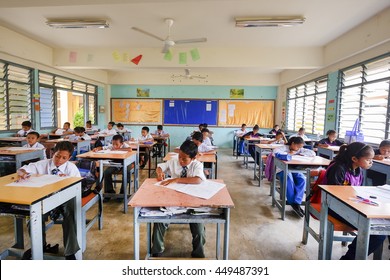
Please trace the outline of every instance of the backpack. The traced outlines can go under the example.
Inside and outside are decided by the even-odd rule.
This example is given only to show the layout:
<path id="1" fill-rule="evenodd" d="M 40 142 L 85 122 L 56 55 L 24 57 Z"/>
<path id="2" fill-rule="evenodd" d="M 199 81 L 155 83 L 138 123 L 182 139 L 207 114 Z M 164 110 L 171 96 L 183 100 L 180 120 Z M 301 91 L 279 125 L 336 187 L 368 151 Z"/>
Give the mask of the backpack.
<path id="1" fill-rule="evenodd" d="M 319 186 L 324 180 L 326 173 L 326 169 L 321 169 L 317 179 L 311 189 L 310 195 L 307 198 L 307 200 L 310 200 L 310 203 L 317 204 L 321 203 L 321 190 L 319 187 Z"/>
<path id="2" fill-rule="evenodd" d="M 76 164 L 82 178 L 83 178 L 81 182 L 81 191 L 82 197 L 85 197 L 92 193 L 98 194 L 102 188 L 102 182 L 98 182 L 98 179 L 95 174 L 96 169 L 96 165 L 95 161 L 87 160 L 79 160 Z"/>

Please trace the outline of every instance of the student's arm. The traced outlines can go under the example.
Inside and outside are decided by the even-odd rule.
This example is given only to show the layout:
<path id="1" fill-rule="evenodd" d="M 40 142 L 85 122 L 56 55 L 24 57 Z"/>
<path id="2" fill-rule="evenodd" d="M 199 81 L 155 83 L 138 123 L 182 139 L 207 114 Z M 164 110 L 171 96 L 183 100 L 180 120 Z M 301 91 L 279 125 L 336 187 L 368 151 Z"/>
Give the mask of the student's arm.
<path id="1" fill-rule="evenodd" d="M 172 183 L 190 184 L 200 184 L 202 181 L 202 179 L 198 177 L 186 177 L 184 178 L 177 178 L 169 179 L 165 181 L 161 182 L 161 185 L 165 186 Z"/>
<path id="2" fill-rule="evenodd" d="M 103 150 L 103 146 L 98 146 L 100 147 L 96 147 L 91 151 L 96 152 L 102 150 Z"/>
<path id="3" fill-rule="evenodd" d="M 327 145 L 325 141 L 327 140 L 326 139 L 323 139 L 318 142 L 318 147 L 329 147 L 328 143 Z"/>
<path id="4" fill-rule="evenodd" d="M 161 167 L 157 167 L 156 171 L 157 175 L 157 181 L 163 181 L 165 178 L 165 174 L 162 170 Z"/>
<path id="5" fill-rule="evenodd" d="M 326 174 L 327 180 L 327 184 L 330 185 L 344 185 L 345 175 L 345 170 L 334 165 L 333 165 L 329 167 Z"/>
<path id="6" fill-rule="evenodd" d="M 384 158 L 384 156 L 380 154 L 376 154 L 378 155 L 375 155 L 373 159 L 378 160 L 383 160 Z"/>

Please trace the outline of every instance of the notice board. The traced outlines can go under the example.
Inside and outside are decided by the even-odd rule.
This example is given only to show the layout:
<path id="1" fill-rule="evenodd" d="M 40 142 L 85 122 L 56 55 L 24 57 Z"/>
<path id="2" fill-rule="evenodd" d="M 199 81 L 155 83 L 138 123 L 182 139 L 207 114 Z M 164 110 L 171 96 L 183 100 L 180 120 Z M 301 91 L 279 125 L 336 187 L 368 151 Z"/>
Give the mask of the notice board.
<path id="1" fill-rule="evenodd" d="M 206 123 L 209 125 L 217 125 L 218 105 L 218 101 L 216 100 L 183 99 L 164 99 L 164 125 L 198 125 L 201 123 Z"/>
<path id="2" fill-rule="evenodd" d="M 162 124 L 162 99 L 151 99 L 145 100 L 139 99 L 111 98 L 111 120 L 117 123 L 119 122 L 125 124 L 156 124 L 154 125 Z"/>
<path id="3" fill-rule="evenodd" d="M 274 101 L 272 100 L 219 100 L 219 104 L 218 106 L 219 110 L 218 117 L 218 126 L 223 126 L 240 127 L 244 123 L 249 126 L 253 126 L 256 124 L 263 128 L 270 128 L 274 126 Z"/>

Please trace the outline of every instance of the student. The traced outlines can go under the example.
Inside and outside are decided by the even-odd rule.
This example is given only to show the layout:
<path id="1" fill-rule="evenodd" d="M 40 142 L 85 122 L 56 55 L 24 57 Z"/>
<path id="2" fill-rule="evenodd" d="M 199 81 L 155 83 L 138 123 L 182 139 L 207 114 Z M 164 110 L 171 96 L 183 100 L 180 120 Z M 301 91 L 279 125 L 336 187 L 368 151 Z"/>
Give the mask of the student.
<path id="1" fill-rule="evenodd" d="M 287 203 L 289 203 L 296 214 L 300 217 L 304 217 L 304 210 L 299 206 L 302 202 L 305 191 L 306 185 L 306 180 L 305 175 L 301 173 L 297 173 L 289 172 L 287 175 L 286 189 L 287 191 L 286 197 L 287 199 Z M 305 143 L 301 137 L 290 137 L 288 142 L 285 146 L 278 148 L 273 151 L 274 155 L 278 153 L 294 155 L 299 155 L 313 157 L 315 156 L 315 152 L 311 150 L 302 148 Z M 276 175 L 282 183 L 284 179 L 284 171 L 277 170 Z"/>
<path id="2" fill-rule="evenodd" d="M 115 126 L 117 127 L 117 131 L 118 133 L 122 133 L 131 132 L 131 130 L 124 127 L 125 126 L 121 123 L 119 123 Z"/>
<path id="3" fill-rule="evenodd" d="M 390 140 L 383 140 L 380 144 L 378 149 L 374 149 L 374 159 L 377 160 L 389 159 L 390 157 Z M 382 173 L 372 170 L 367 170 L 367 178 L 370 178 L 372 181 L 372 185 L 375 186 L 385 185 L 386 183 L 386 175 Z"/>
<path id="4" fill-rule="evenodd" d="M 348 145 L 341 146 L 338 154 L 327 168 L 323 184 L 334 185 L 341 185 L 361 186 L 363 182 L 363 169 L 369 169 L 372 165 L 372 160 L 374 157 L 374 151 L 370 146 L 360 142 L 355 142 Z M 386 236 L 378 235 L 370 235 L 368 254 L 369 255 L 373 252 L 380 246 L 381 246 Z M 340 258 L 344 260 L 351 259 L 355 259 L 357 237 L 352 242 L 348 247 L 348 252 Z M 328 210 L 329 215 L 334 217 L 353 227 L 349 222 L 338 215 L 330 209 Z"/>
<path id="5" fill-rule="evenodd" d="M 90 120 L 89 119 L 86 123 L 85 129 L 87 130 L 85 131 L 97 131 L 100 130 L 96 127 L 92 125 L 92 121 Z"/>
<path id="6" fill-rule="evenodd" d="M 60 135 L 73 134 L 73 130 L 70 128 L 70 124 L 69 122 L 65 122 L 63 125 L 63 128 L 59 128 L 52 131 L 52 133 L 57 134 L 55 135 Z"/>
<path id="7" fill-rule="evenodd" d="M 284 133 L 280 130 L 279 129 L 276 133 L 275 138 L 271 140 L 268 141 L 268 144 L 287 144 L 288 141 L 287 140 Z"/>
<path id="8" fill-rule="evenodd" d="M 79 171 L 75 164 L 71 163 L 69 160 L 74 149 L 72 144 L 68 141 L 62 141 L 55 146 L 53 158 L 51 159 L 46 159 L 23 166 L 17 171 L 18 177 L 21 179 L 27 179 L 32 174 L 49 174 L 61 176 L 81 177 Z M 70 260 L 76 260 L 75 255 L 80 248 L 77 240 L 76 227 L 74 213 L 74 201 L 70 200 L 55 209 L 62 213 L 63 219 L 62 225 L 63 231 L 64 251 L 65 259 Z M 43 244 L 44 249 L 46 246 L 46 240 L 45 225 L 43 220 L 42 224 Z"/>
<path id="9" fill-rule="evenodd" d="M 99 147 L 93 149 L 94 152 L 101 150 L 112 150 L 110 151 L 132 148 L 128 144 L 124 142 L 122 135 L 113 135 L 112 143 L 107 146 Z M 105 193 L 115 193 L 115 191 L 113 188 L 113 184 L 112 177 L 113 173 L 117 173 L 121 171 L 123 167 L 115 167 L 111 166 L 105 169 L 104 172 L 104 183 Z M 104 197 L 104 202 L 110 201 L 110 197 Z M 123 187 L 122 185 L 120 193 L 123 193 Z"/>
<path id="10" fill-rule="evenodd" d="M 164 180 L 161 184 L 165 186 L 171 183 L 196 184 L 199 184 L 206 179 L 203 170 L 203 164 L 195 159 L 198 152 L 198 149 L 195 143 L 187 140 L 180 147 L 178 158 L 174 158 L 164 163 L 159 163 L 157 169 L 157 180 L 161 181 L 165 179 L 165 172 L 169 172 L 171 175 L 171 179 Z M 205 228 L 204 224 L 198 223 L 191 223 L 189 224 L 192 235 L 192 244 L 193 248 L 191 256 L 195 258 L 204 258 L 205 256 L 203 247 L 206 241 L 205 238 Z M 152 243 L 153 243 L 151 251 L 153 257 L 160 257 L 164 250 L 164 236 L 169 224 L 159 223 L 154 223 L 153 230 Z"/>
<path id="11" fill-rule="evenodd" d="M 69 139 L 71 141 L 87 140 L 91 140 L 91 139 L 90 135 L 86 134 L 85 131 L 86 131 L 84 127 L 75 127 L 72 135 L 66 136 L 65 139 Z"/>
<path id="12" fill-rule="evenodd" d="M 259 132 L 260 127 L 256 124 L 253 128 L 252 131 L 248 132 L 241 137 L 239 144 L 238 155 L 244 154 L 245 153 L 244 148 L 244 140 L 247 138 L 259 138 L 264 135 L 260 133 Z M 255 149 L 253 145 L 252 144 L 249 148 L 249 152 L 254 158 Z"/>
<path id="13" fill-rule="evenodd" d="M 141 136 L 138 137 L 138 141 L 141 143 L 149 142 L 153 142 L 154 141 L 153 137 L 149 134 L 149 127 L 144 126 L 141 130 Z M 149 159 L 149 157 L 148 152 L 149 152 L 148 148 L 139 148 L 141 149 L 139 150 L 144 152 L 140 159 L 140 168 L 143 169 L 146 165 Z"/>
<path id="14" fill-rule="evenodd" d="M 327 138 L 321 139 L 318 143 L 318 147 L 323 147 L 336 146 L 340 146 L 344 144 L 343 142 L 337 139 L 337 132 L 334 130 L 328 130 L 326 134 L 327 136 Z"/>
<path id="15" fill-rule="evenodd" d="M 279 127 L 279 125 L 274 125 L 273 129 L 270 131 L 269 130 L 269 134 L 277 135 L 275 134 L 279 131 L 281 131 Z"/>
<path id="16" fill-rule="evenodd" d="M 236 132 L 234 132 L 237 137 L 241 137 L 242 136 L 248 132 L 246 128 L 247 128 L 246 124 L 242 124 L 240 129 L 235 131 Z"/>
<path id="17" fill-rule="evenodd" d="M 115 126 L 115 122 L 112 121 L 108 122 L 107 127 L 107 128 L 100 131 L 99 134 L 100 135 L 115 135 L 117 134 L 117 130 L 113 127 Z"/>
<path id="18" fill-rule="evenodd" d="M 203 135 L 203 143 L 207 146 L 213 146 L 213 144 L 210 138 L 209 137 L 209 130 L 207 128 L 203 128 L 201 132 Z"/>
<path id="19" fill-rule="evenodd" d="M 16 133 L 16 137 L 26 137 L 28 133 L 34 131 L 31 127 L 32 127 L 32 123 L 29 121 L 23 121 L 21 125 L 22 125 L 22 129 L 20 130 Z"/>
<path id="20" fill-rule="evenodd" d="M 194 132 L 192 136 L 192 141 L 196 144 L 198 148 L 198 152 L 201 153 L 205 153 L 210 152 L 215 150 L 210 146 L 205 145 L 205 144 L 203 141 L 203 134 L 200 132 Z"/>
<path id="21" fill-rule="evenodd" d="M 27 144 L 26 144 L 22 147 L 31 148 L 36 148 L 43 149 L 44 151 L 44 159 L 48 158 L 47 157 L 46 154 L 46 150 L 45 146 L 44 146 L 38 142 L 40 135 L 38 132 L 32 131 L 28 133 L 26 137 Z"/>
<path id="22" fill-rule="evenodd" d="M 158 156 L 162 157 L 162 148 L 163 146 L 167 146 L 166 139 L 156 139 L 157 141 L 156 148 L 154 151 L 153 157 L 158 157 Z M 166 136 L 170 136 L 169 135 L 165 130 L 164 132 L 163 127 L 162 125 L 158 125 L 156 130 L 155 131 L 152 135 L 152 137 Z"/>
<path id="23" fill-rule="evenodd" d="M 305 128 L 301 127 L 298 132 L 298 133 L 292 135 L 289 137 L 300 137 L 305 141 L 310 141 L 311 139 L 306 136 L 305 133 Z"/>

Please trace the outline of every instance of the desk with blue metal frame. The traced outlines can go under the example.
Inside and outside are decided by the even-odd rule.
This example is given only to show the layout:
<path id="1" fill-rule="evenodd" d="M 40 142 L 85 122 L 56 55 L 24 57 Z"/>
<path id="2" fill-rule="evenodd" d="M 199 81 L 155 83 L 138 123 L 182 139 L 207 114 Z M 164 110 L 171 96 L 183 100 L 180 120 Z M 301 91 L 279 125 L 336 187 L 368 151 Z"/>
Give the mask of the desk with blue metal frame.
<path id="1" fill-rule="evenodd" d="M 0 150 L 0 156 L 12 157 L 15 159 L 11 161 L 15 163 L 16 167 L 15 171 L 21 167 L 23 162 L 35 159 L 40 159 L 40 160 L 44 159 L 44 149 L 36 148 L 14 147 L 1 147 Z M 6 162 L 3 159 L 2 162 Z"/>
<path id="2" fill-rule="evenodd" d="M 370 169 L 371 170 L 381 173 L 386 175 L 386 184 L 389 184 L 390 186 L 390 159 L 384 159 L 382 160 L 373 160 L 373 164 Z"/>
<path id="3" fill-rule="evenodd" d="M 263 150 L 271 150 L 271 151 L 276 148 L 283 146 L 283 144 L 255 144 L 255 154 L 254 173 L 254 180 L 258 179 L 258 184 L 260 188 L 261 184 L 263 170 L 263 163 L 262 154 Z M 258 170 L 259 172 L 259 176 L 257 176 L 256 172 L 257 168 L 256 170 L 257 161 L 259 161 L 259 166 Z M 256 159 L 258 158 L 259 160 Z"/>
<path id="4" fill-rule="evenodd" d="M 26 144 L 27 144 L 26 137 L 1 137 L 0 140 L 0 146 L 16 146 L 21 147 Z"/>
<path id="5" fill-rule="evenodd" d="M 339 152 L 340 148 L 340 146 L 334 146 L 322 147 L 318 146 L 317 149 L 318 149 L 317 152 L 318 156 L 324 155 L 328 157 L 331 160 L 333 160 L 334 156 Z"/>
<path id="6" fill-rule="evenodd" d="M 147 223 L 147 233 L 146 237 L 147 245 L 147 252 L 146 258 L 149 258 L 151 250 L 151 223 L 179 223 L 183 224 L 194 223 L 216 223 L 216 258 L 219 259 L 220 252 L 220 224 L 224 224 L 223 259 L 227 260 L 229 251 L 230 208 L 234 208 L 234 204 L 226 187 L 222 189 L 210 199 L 204 199 L 192 196 L 164 187 L 153 185 L 158 181 L 155 179 L 146 179 L 140 188 L 130 201 L 129 206 L 134 207 L 133 221 L 134 237 L 134 259 L 139 261 L 140 255 L 140 223 Z M 197 216 L 186 214 L 175 215 L 167 217 L 144 217 L 140 216 L 140 210 L 144 207 L 172 207 L 170 206 L 192 207 L 196 208 L 201 207 L 206 207 L 219 208 L 223 210 L 222 214 L 218 216 L 204 215 L 206 216 Z M 218 182 L 223 183 L 223 180 L 215 180 Z"/>

